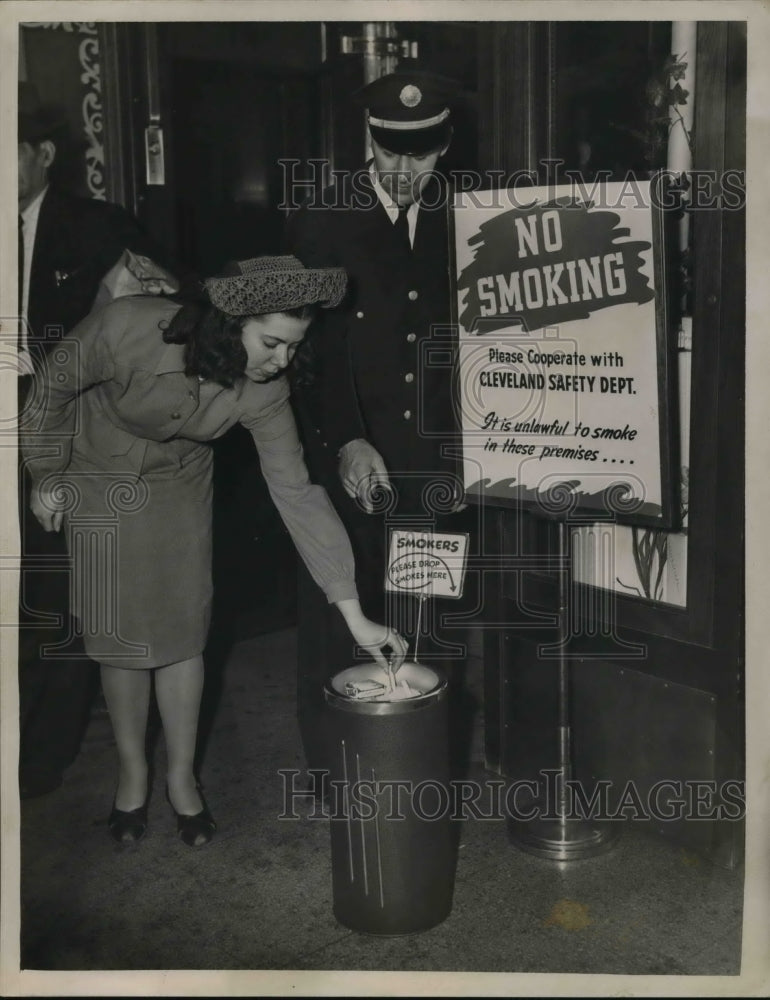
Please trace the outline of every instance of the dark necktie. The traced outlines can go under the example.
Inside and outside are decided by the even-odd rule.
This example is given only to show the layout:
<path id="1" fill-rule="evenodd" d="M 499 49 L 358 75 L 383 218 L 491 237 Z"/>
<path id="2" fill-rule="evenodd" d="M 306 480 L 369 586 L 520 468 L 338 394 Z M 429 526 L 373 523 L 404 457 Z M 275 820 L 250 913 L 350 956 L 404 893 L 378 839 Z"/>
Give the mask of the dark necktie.
<path id="1" fill-rule="evenodd" d="M 409 229 L 407 215 L 409 206 L 398 206 L 398 215 L 394 223 L 394 230 L 401 244 L 411 253 L 411 245 L 409 237 Z"/>

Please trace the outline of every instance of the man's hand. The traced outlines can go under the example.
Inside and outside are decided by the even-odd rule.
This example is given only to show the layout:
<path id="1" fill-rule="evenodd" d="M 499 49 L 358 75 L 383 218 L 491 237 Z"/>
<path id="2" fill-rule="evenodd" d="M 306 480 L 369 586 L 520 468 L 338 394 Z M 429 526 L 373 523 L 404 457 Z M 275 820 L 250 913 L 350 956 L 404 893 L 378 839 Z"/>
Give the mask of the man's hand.
<path id="1" fill-rule="evenodd" d="M 352 499 L 358 499 L 368 514 L 374 511 L 374 497 L 378 489 L 390 489 L 390 481 L 384 461 L 375 448 L 364 439 L 354 439 L 344 445 L 339 454 L 339 475 L 346 492 Z"/>
<path id="2" fill-rule="evenodd" d="M 139 290 L 133 292 L 127 291 L 123 294 L 135 294 L 139 292 L 143 294 L 174 294 L 179 291 L 179 282 L 171 273 L 146 256 L 134 253 L 126 248 L 125 253 L 126 258 L 125 265 L 127 271 L 139 286 Z"/>
<path id="3" fill-rule="evenodd" d="M 63 520 L 63 511 L 57 508 L 57 502 L 55 498 L 54 491 L 49 488 L 42 490 L 38 486 L 32 488 L 30 499 L 30 508 L 44 530 L 58 532 L 61 528 Z"/>

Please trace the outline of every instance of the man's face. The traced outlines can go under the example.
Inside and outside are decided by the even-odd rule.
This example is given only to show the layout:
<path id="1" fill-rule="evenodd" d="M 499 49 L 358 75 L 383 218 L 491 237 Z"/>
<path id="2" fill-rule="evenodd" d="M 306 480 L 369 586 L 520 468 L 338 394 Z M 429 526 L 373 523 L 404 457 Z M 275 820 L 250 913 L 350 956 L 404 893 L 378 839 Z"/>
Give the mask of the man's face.
<path id="1" fill-rule="evenodd" d="M 46 140 L 37 144 L 22 141 L 18 145 L 18 190 L 19 210 L 23 211 L 45 187 L 48 182 L 48 172 L 55 155 L 55 148 L 50 141 Z"/>
<path id="2" fill-rule="evenodd" d="M 380 183 L 395 203 L 401 206 L 409 205 L 418 200 L 421 192 L 434 169 L 438 160 L 446 151 L 446 146 L 420 155 L 412 154 L 395 153 L 380 145 L 372 138 L 372 148 L 376 170 Z"/>

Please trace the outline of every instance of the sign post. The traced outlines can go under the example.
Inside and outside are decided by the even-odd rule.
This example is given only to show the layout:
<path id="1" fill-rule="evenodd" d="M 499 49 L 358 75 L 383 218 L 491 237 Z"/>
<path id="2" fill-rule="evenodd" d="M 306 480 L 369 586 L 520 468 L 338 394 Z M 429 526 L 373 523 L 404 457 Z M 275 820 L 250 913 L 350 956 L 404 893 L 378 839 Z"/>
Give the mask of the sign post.
<path id="1" fill-rule="evenodd" d="M 596 823 L 569 814 L 569 783 L 573 777 L 568 654 L 571 587 L 569 521 L 574 518 L 670 529 L 674 519 L 674 345 L 668 329 L 662 217 L 663 187 L 636 180 L 615 184 L 596 184 L 586 193 L 582 183 L 552 187 L 458 193 L 453 206 L 454 280 L 465 495 L 467 501 L 527 509 L 531 514 L 559 522 L 558 748 L 560 780 L 556 808 L 528 822 L 511 822 L 511 840 L 529 853 L 561 861 L 599 854 L 614 844 L 617 825 Z"/>
<path id="2" fill-rule="evenodd" d="M 571 723 L 569 658 L 567 653 L 570 614 L 569 599 L 572 586 L 569 549 L 569 529 L 565 521 L 558 521 L 559 575 L 558 695 L 557 739 L 558 745 L 558 777 L 556 785 L 556 803 L 538 801 L 541 816 L 529 821 L 509 820 L 509 836 L 512 842 L 528 853 L 551 860 L 568 861 L 599 855 L 613 847 L 619 836 L 618 824 L 609 821 L 594 822 L 575 814 L 570 799 L 570 784 L 574 779 L 572 752 L 572 727 Z"/>

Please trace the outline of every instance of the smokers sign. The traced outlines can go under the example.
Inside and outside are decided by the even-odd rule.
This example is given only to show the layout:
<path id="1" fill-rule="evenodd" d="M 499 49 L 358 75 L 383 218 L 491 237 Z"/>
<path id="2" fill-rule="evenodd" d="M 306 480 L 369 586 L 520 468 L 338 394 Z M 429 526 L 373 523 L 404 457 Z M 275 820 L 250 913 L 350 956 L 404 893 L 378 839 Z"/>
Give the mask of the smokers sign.
<path id="1" fill-rule="evenodd" d="M 442 533 L 393 530 L 391 534 L 385 589 L 393 592 L 410 593 L 420 598 L 433 597 L 458 598 L 462 596 L 468 544 L 468 533 Z"/>

